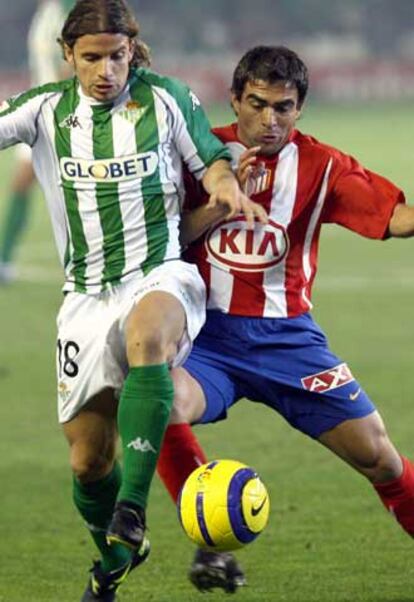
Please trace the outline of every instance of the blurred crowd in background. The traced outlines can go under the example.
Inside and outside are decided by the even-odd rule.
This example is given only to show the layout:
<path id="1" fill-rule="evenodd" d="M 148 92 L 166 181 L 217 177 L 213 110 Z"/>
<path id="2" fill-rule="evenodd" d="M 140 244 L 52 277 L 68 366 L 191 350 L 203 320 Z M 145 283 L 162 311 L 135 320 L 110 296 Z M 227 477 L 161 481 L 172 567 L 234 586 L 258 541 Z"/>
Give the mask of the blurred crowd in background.
<path id="1" fill-rule="evenodd" d="M 226 98 L 230 74 L 241 53 L 250 47 L 259 44 L 285 44 L 299 52 L 311 68 L 313 98 L 352 101 L 414 98 L 414 0 L 253 0 L 130 0 L 137 13 L 143 38 L 152 48 L 154 68 L 183 78 L 191 84 L 206 103 L 219 102 Z M 36 8 L 36 0 L 0 0 L 0 70 L 1 74 L 0 95 L 4 96 L 6 91 L 21 87 L 27 68 L 27 59 L 25 37 L 30 20 Z"/>

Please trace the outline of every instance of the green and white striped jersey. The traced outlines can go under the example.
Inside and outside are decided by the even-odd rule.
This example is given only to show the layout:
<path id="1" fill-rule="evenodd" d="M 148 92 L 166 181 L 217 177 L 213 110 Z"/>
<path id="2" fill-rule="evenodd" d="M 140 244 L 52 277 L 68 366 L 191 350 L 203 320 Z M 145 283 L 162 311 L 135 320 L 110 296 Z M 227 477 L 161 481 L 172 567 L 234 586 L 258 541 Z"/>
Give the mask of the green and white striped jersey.
<path id="1" fill-rule="evenodd" d="M 183 162 L 199 180 L 209 165 L 219 159 L 230 159 L 228 151 L 210 132 L 210 125 L 196 96 L 185 86 L 176 80 L 161 76 L 147 69 L 133 69 L 124 92 L 112 103 L 100 103 L 84 95 L 76 78 L 30 90 L 0 105 L 0 149 L 19 142 L 29 143 L 33 150 L 33 164 L 47 201 L 59 254 L 65 270 L 64 290 L 96 294 L 136 273 L 146 274 L 157 265 L 180 256 L 179 226 L 183 197 Z"/>

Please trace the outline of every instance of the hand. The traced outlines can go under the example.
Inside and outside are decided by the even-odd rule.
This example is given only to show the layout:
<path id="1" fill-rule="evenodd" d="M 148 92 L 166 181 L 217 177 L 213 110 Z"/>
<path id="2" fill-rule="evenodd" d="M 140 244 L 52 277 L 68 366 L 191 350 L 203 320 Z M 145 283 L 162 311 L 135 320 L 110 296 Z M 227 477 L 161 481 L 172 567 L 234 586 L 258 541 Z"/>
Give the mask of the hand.
<path id="1" fill-rule="evenodd" d="M 248 198 L 248 196 L 241 191 L 234 178 L 224 177 L 217 184 L 215 192 L 210 196 L 209 201 L 205 208 L 212 210 L 222 209 L 222 218 L 227 221 L 230 220 L 240 213 L 243 213 L 249 228 L 253 228 L 256 218 L 263 224 L 267 224 L 268 220 L 267 214 L 262 206 Z"/>
<path id="2" fill-rule="evenodd" d="M 256 166 L 254 165 L 257 158 L 257 154 L 261 147 L 257 145 L 256 147 L 252 147 L 243 152 L 240 156 L 236 174 L 241 188 L 247 195 L 252 193 L 248 190 L 249 186 L 249 180 L 254 174 Z M 260 167 L 263 168 L 263 164 L 260 164 Z"/>

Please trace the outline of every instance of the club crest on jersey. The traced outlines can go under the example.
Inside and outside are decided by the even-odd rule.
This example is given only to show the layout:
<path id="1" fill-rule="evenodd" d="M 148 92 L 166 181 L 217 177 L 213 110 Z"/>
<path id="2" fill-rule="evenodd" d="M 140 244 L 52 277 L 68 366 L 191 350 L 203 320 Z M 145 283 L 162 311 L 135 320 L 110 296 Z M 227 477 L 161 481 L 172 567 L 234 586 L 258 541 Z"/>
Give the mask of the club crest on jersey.
<path id="1" fill-rule="evenodd" d="M 338 388 L 355 380 L 349 368 L 345 362 L 335 367 L 322 372 L 307 376 L 301 379 L 303 388 L 312 392 L 321 393 Z"/>
<path id="2" fill-rule="evenodd" d="M 130 100 L 125 103 L 125 108 L 119 111 L 119 115 L 123 118 L 130 122 L 130 123 L 135 124 L 139 121 L 147 110 L 147 106 L 141 107 L 137 101 Z"/>
<path id="3" fill-rule="evenodd" d="M 249 196 L 261 193 L 265 191 L 269 188 L 271 181 L 271 170 L 262 166 L 261 165 L 260 169 L 254 170 L 248 178 L 246 182 L 244 192 Z"/>
<path id="4" fill-rule="evenodd" d="M 75 182 L 115 182 L 126 181 L 146 177 L 151 175 L 156 171 L 158 164 L 158 156 L 154 151 L 126 156 L 120 158 L 116 158 L 97 160 L 91 160 L 69 157 L 62 157 L 60 160 L 60 170 L 64 180 Z"/>
<path id="5" fill-rule="evenodd" d="M 285 227 L 270 219 L 266 226 L 256 221 L 253 229 L 249 229 L 244 216 L 238 216 L 232 220 L 220 223 L 209 232 L 205 240 L 205 244 L 209 262 L 223 269 L 223 267 L 248 272 L 255 272 L 270 269 L 283 260 L 289 250 L 289 240 Z"/>

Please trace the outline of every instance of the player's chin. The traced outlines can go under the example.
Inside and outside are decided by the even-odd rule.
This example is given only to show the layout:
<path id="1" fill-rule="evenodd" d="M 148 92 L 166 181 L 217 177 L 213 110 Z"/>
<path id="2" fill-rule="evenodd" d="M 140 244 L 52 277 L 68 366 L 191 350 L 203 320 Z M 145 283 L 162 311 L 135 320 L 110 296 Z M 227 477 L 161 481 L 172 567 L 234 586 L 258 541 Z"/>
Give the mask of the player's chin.
<path id="1" fill-rule="evenodd" d="M 273 143 L 263 143 L 262 141 L 261 146 L 260 155 L 270 156 L 276 154 L 280 151 L 284 144 L 283 142 L 277 143 L 271 142 Z"/>
<path id="2" fill-rule="evenodd" d="M 112 86 L 108 87 L 98 86 L 94 86 L 92 92 L 92 97 L 99 101 L 104 102 L 108 102 L 115 99 L 118 95 L 119 91 L 118 87 Z"/>
<path id="3" fill-rule="evenodd" d="M 261 148 L 260 153 L 264 155 L 273 155 L 277 153 L 282 149 L 286 142 L 287 136 L 281 133 L 279 135 L 275 135 L 263 136 L 258 140 L 258 144 Z"/>

